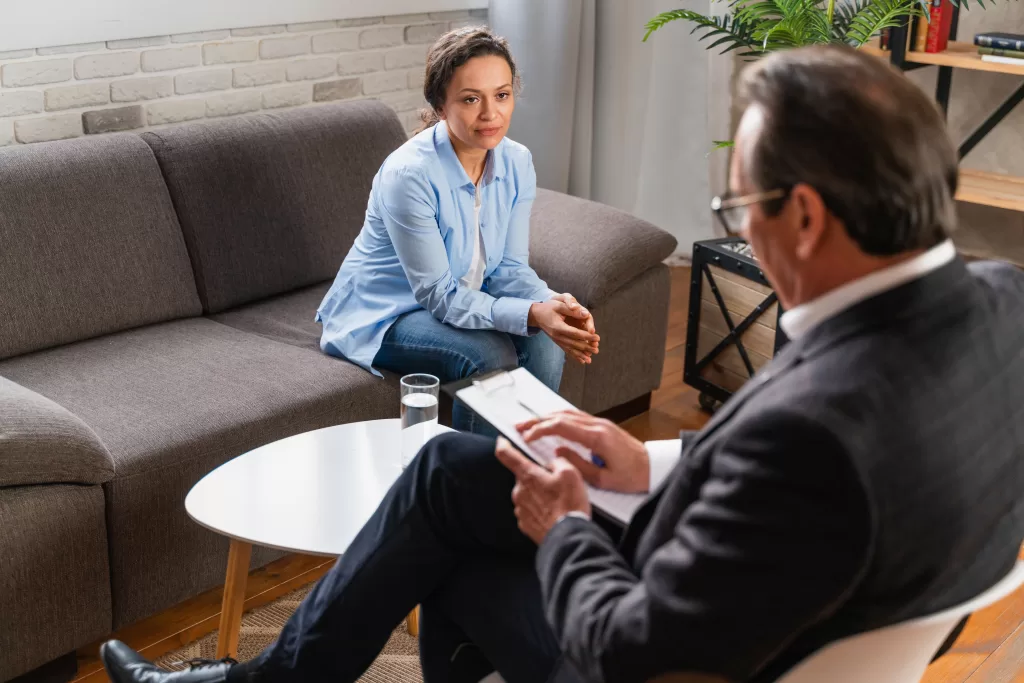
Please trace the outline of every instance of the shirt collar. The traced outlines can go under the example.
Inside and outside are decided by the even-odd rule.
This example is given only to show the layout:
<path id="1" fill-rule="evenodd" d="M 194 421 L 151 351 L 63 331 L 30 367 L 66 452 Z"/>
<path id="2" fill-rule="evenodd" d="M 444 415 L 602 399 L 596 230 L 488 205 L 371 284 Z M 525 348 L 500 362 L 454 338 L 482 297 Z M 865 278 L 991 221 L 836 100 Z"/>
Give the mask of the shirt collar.
<path id="1" fill-rule="evenodd" d="M 450 139 L 446 121 L 441 121 L 434 125 L 433 136 L 434 144 L 448 181 L 451 187 L 475 187 L 458 158 Z M 503 159 L 505 140 L 503 139 L 496 148 L 488 153 L 481 184 L 486 185 L 493 181 L 502 179 L 504 175 L 504 166 Z"/>
<path id="2" fill-rule="evenodd" d="M 956 257 L 956 249 L 949 239 L 913 258 L 873 273 L 841 286 L 811 301 L 800 305 L 784 313 L 780 318 L 779 322 L 788 338 L 794 340 L 802 336 L 814 327 L 835 315 L 862 301 L 925 275 L 947 264 Z"/>

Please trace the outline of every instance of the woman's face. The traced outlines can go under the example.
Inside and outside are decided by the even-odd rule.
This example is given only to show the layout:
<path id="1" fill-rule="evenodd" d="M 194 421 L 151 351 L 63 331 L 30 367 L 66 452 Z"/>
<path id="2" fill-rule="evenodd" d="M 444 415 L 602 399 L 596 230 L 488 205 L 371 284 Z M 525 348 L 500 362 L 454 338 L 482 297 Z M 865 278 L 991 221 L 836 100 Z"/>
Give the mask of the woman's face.
<path id="1" fill-rule="evenodd" d="M 439 117 L 446 121 L 450 132 L 467 147 L 488 150 L 497 146 L 506 134 L 514 107 L 514 100 L 511 69 L 504 58 L 492 55 L 472 58 L 456 70 L 447 90 L 445 103 Z"/>

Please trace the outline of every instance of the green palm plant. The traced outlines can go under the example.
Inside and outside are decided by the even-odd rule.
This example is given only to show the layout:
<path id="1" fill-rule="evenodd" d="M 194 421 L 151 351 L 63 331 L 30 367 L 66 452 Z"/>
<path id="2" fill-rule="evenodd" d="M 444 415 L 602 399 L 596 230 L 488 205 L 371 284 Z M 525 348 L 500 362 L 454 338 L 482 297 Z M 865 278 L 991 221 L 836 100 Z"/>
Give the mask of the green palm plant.
<path id="1" fill-rule="evenodd" d="M 711 16 L 688 10 L 675 10 L 658 14 L 646 24 L 645 43 L 656 30 L 672 22 L 682 20 L 694 24 L 691 34 L 702 32 L 699 41 L 714 39 L 706 46 L 709 50 L 721 46 L 723 53 L 742 49 L 741 57 L 754 58 L 779 50 L 815 44 L 845 43 L 858 49 L 886 29 L 898 26 L 904 17 L 927 16 L 928 0 L 730 0 L 730 13 L 723 16 Z M 732 141 L 714 141 L 715 150 L 732 146 Z"/>
<path id="2" fill-rule="evenodd" d="M 659 14 L 648 22 L 643 40 L 647 41 L 653 32 L 674 21 L 683 20 L 695 24 L 691 32 L 705 31 L 700 39 L 716 38 L 707 49 L 724 46 L 723 52 L 745 48 L 743 56 L 754 57 L 779 50 L 814 44 L 843 43 L 859 48 L 886 29 L 897 26 L 903 17 L 923 16 L 928 6 L 927 0 L 811 0 L 731 0 L 730 13 L 724 16 L 708 16 L 689 10 L 675 10 Z"/>

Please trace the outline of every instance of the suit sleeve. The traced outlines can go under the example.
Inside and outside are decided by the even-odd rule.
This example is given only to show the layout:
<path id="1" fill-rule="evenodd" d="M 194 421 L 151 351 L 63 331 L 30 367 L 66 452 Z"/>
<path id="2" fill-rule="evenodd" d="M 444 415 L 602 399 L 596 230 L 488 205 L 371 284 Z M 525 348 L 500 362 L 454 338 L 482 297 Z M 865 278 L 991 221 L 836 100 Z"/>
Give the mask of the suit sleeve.
<path id="1" fill-rule="evenodd" d="M 830 432 L 798 415 L 769 411 L 739 427 L 709 456 L 707 476 L 695 501 L 686 508 L 667 539 L 638 570 L 630 565 L 605 533 L 589 521 L 568 517 L 555 526 L 541 544 L 536 560 L 548 619 L 562 648 L 589 682 L 640 682 L 668 672 L 716 675 L 731 680 L 748 680 L 804 629 L 834 611 L 848 596 L 866 565 L 872 532 L 870 506 L 865 490 L 846 453 Z"/>

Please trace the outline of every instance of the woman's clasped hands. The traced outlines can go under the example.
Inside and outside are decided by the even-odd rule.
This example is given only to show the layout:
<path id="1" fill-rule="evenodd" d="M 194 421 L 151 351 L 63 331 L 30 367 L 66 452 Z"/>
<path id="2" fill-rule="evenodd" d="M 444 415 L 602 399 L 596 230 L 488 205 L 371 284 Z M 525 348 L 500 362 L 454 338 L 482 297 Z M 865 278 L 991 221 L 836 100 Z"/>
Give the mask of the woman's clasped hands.
<path id="1" fill-rule="evenodd" d="M 591 364 L 593 355 L 598 353 L 600 338 L 596 331 L 593 315 L 568 292 L 554 296 L 546 302 L 533 304 L 530 309 L 528 319 L 528 326 L 539 328 L 570 356 L 582 364 Z"/>

